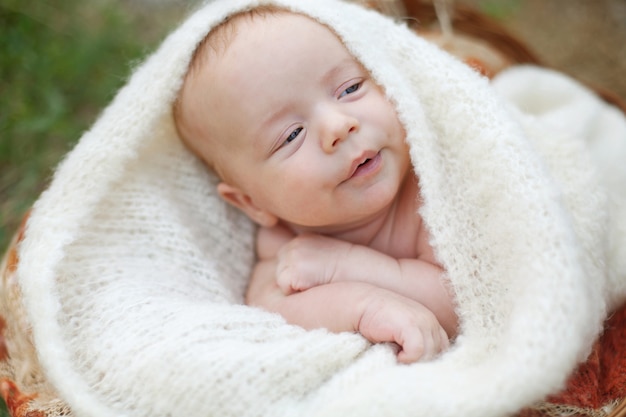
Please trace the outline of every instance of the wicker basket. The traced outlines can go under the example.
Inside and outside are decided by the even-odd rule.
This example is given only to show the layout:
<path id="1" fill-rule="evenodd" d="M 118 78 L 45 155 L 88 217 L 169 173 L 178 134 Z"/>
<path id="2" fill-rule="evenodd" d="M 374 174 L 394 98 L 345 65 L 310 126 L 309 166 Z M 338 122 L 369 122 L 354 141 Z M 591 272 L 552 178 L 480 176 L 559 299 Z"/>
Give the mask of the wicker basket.
<path id="1" fill-rule="evenodd" d="M 456 5 L 450 10 L 437 10 L 432 2 L 416 0 L 353 0 L 400 19 L 407 20 L 415 31 L 437 43 L 484 74 L 491 77 L 510 65 L 526 63 L 541 65 L 534 53 L 520 40 L 509 34 L 501 25 L 478 12 L 462 5 Z M 15 272 L 18 261 L 16 247 L 23 233 L 23 223 L 0 265 L 0 395 L 6 403 L 11 417 L 46 417 L 71 416 L 71 411 L 57 396 L 52 386 L 47 382 L 39 365 L 22 308 L 19 289 L 15 277 Z M 592 409 L 557 402 L 558 396 L 551 402 L 545 402 L 521 412 L 520 417 L 541 417 L 567 415 L 626 417 L 626 402 L 618 394 L 608 408 Z M 626 113 L 626 104 L 609 91 L 596 90 L 605 100 L 619 107 Z M 626 330 L 626 309 L 622 325 Z M 450 35 L 450 28 L 454 34 Z"/>

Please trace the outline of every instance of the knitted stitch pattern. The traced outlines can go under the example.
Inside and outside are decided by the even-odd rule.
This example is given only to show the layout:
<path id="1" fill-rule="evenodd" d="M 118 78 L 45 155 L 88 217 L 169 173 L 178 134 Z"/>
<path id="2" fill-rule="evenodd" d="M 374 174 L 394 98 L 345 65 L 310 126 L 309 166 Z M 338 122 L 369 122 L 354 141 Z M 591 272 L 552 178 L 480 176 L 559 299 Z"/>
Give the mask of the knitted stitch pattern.
<path id="1" fill-rule="evenodd" d="M 56 171 L 52 184 L 34 206 L 19 253 L 18 278 L 39 359 L 51 383 L 77 416 L 377 416 L 505 416 L 560 389 L 578 362 L 585 359 L 609 309 L 626 296 L 626 165 L 626 121 L 578 84 L 561 75 L 528 67 L 505 73 L 492 85 L 473 70 L 392 20 L 355 5 L 334 0 L 216 0 L 191 15 L 136 72 Z M 431 232 L 432 244 L 455 292 L 461 330 L 451 350 L 434 362 L 399 365 L 388 345 L 371 345 L 359 335 L 309 331 L 287 324 L 280 316 L 243 305 L 243 296 L 254 259 L 254 225 L 216 196 L 214 175 L 181 144 L 173 124 L 172 108 L 194 49 L 211 28 L 228 15 L 266 1 L 305 14 L 332 28 L 349 50 L 369 70 L 394 103 L 406 131 L 415 173 L 419 177 L 424 205 L 420 213 Z"/>

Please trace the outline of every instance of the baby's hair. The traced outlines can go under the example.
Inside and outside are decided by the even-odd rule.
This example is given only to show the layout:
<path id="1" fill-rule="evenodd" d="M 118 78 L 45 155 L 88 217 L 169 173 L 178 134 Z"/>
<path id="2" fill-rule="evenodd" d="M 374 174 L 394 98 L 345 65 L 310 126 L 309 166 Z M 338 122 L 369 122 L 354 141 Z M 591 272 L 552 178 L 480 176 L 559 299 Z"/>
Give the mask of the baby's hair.
<path id="1" fill-rule="evenodd" d="M 185 82 L 204 66 L 211 55 L 218 55 L 224 52 L 229 45 L 233 38 L 237 33 L 237 23 L 244 19 L 251 19 L 262 18 L 288 12 L 286 9 L 273 5 L 261 5 L 256 7 L 238 12 L 227 17 L 209 32 L 196 47 L 192 56 L 186 73 L 183 81 Z M 181 101 L 182 87 L 173 103 L 172 112 L 178 134 L 181 139 L 186 146 L 195 153 L 198 154 L 192 142 L 192 138 L 187 137 L 181 128 L 184 118 L 183 118 Z M 215 169 L 215 161 L 203 159 L 210 168 Z"/>
<path id="2" fill-rule="evenodd" d="M 256 18 L 262 17 L 272 16 L 282 12 L 288 12 L 285 9 L 274 5 L 261 5 L 254 8 L 245 10 L 226 17 L 222 22 L 212 29 L 206 37 L 199 43 L 194 52 L 189 67 L 189 72 L 194 71 L 204 64 L 209 50 L 219 54 L 227 48 L 236 32 L 236 23 L 243 18 L 248 18 L 252 20 Z"/>

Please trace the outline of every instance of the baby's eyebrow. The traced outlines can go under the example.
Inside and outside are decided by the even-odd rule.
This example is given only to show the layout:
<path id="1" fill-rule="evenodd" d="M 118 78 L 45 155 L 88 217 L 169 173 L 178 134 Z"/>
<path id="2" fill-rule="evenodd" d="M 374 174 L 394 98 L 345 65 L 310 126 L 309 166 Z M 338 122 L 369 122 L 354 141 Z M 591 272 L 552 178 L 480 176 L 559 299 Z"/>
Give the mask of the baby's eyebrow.
<path id="1" fill-rule="evenodd" d="M 356 69 L 361 70 L 362 66 L 353 58 L 346 58 L 341 61 L 324 74 L 321 79 L 322 83 L 330 82 L 340 75 L 345 71 Z"/>

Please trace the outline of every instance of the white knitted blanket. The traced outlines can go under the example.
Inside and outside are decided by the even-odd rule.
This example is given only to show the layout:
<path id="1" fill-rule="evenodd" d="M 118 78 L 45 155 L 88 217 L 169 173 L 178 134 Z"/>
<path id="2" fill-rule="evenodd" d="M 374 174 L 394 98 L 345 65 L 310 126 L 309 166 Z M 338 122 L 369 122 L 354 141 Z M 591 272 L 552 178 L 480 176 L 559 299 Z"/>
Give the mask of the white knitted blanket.
<path id="1" fill-rule="evenodd" d="M 563 75 L 531 67 L 518 68 L 501 75 L 492 84 L 455 59 L 383 16 L 337 0 L 271 0 L 329 25 L 384 88 L 396 106 L 407 133 L 415 172 L 419 176 L 424 204 L 421 213 L 432 234 L 434 247 L 456 294 L 461 331 L 451 350 L 434 362 L 399 365 L 388 345 L 371 345 L 359 335 L 309 331 L 286 324 L 281 317 L 242 304 L 253 259 L 254 225 L 215 196 L 216 178 L 180 144 L 170 111 L 195 45 L 227 14 L 260 2 L 251 0 L 217 0 L 200 9 L 181 25 L 139 69 L 60 166 L 50 187 L 35 204 L 20 251 L 19 279 L 40 360 L 51 382 L 78 416 L 269 416 L 377 417 L 384 416 L 490 417 L 507 415 L 559 389 L 578 361 L 583 361 L 608 309 L 625 299 L 626 288 L 626 123 L 621 114 Z"/>

